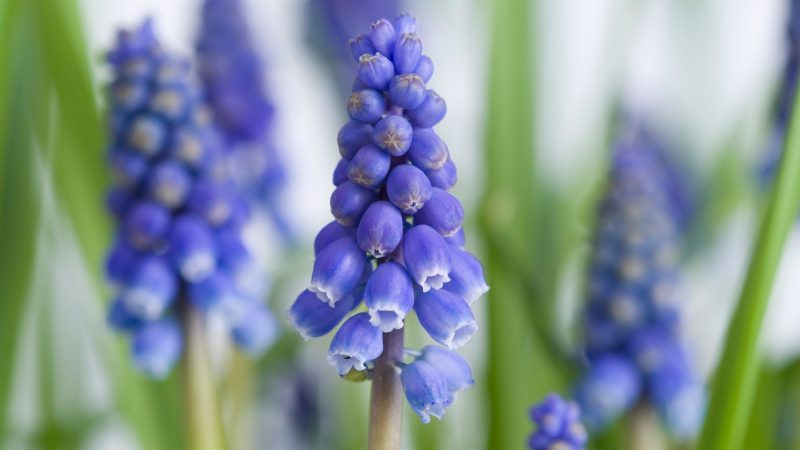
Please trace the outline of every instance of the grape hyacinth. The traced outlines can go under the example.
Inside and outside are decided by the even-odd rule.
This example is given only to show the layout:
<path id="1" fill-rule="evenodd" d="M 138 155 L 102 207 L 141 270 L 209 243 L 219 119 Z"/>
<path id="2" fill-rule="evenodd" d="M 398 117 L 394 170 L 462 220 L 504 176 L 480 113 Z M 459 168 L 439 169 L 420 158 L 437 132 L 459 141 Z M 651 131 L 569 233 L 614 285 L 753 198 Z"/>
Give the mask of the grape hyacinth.
<path id="1" fill-rule="evenodd" d="M 591 429 L 600 430 L 640 402 L 648 402 L 656 408 L 670 431 L 680 438 L 691 438 L 698 430 L 703 418 L 705 398 L 703 385 L 691 364 L 679 336 L 680 314 L 674 295 L 678 277 L 677 259 L 680 242 L 682 211 L 672 200 L 672 179 L 665 175 L 657 145 L 640 128 L 632 128 L 621 134 L 616 143 L 611 176 L 605 196 L 600 205 L 590 268 L 588 300 L 585 322 L 585 349 L 589 369 L 576 388 L 575 396 Z"/>
<path id="2" fill-rule="evenodd" d="M 298 296 L 287 313 L 287 318 L 305 339 L 329 333 L 343 320 L 330 345 L 328 360 L 342 377 L 363 379 L 370 377 L 378 359 L 391 350 L 386 343 L 402 329 L 412 308 L 424 330 L 441 346 L 428 346 L 421 351 L 405 350 L 412 361 L 392 360 L 390 374 L 397 368 L 410 407 L 427 423 L 432 415 L 440 419 L 456 394 L 474 384 L 469 364 L 453 350 L 466 344 L 478 328 L 470 305 L 488 290 L 479 260 L 465 250 L 462 227 L 464 212 L 459 200 L 448 191 L 456 182 L 456 172 L 446 145 L 433 129 L 446 113 L 445 101 L 426 85 L 434 70 L 430 59 L 423 55 L 415 17 L 404 13 L 393 22 L 383 19 L 374 22 L 367 33 L 350 40 L 351 53 L 360 66 L 346 107 L 351 119 L 342 127 L 337 138 L 341 159 L 334 173 L 335 189 L 329 201 L 334 220 L 321 229 L 314 242 L 315 260 L 309 288 Z"/>
<path id="3" fill-rule="evenodd" d="M 220 313 L 226 318 L 234 341 L 241 350 L 254 354 L 261 352 L 274 340 L 277 326 L 274 318 L 260 301 L 263 291 L 253 258 L 245 248 L 241 231 L 248 218 L 248 208 L 227 176 L 218 138 L 211 127 L 197 87 L 191 80 L 188 63 L 165 52 L 158 43 L 150 20 L 133 31 L 119 31 L 116 46 L 107 56 L 114 72 L 110 89 L 110 140 L 109 158 L 114 180 L 107 199 L 108 206 L 117 223 L 117 236 L 107 258 L 106 271 L 117 292 L 117 298 L 110 304 L 108 316 L 112 327 L 130 336 L 133 360 L 140 370 L 156 378 L 165 377 L 182 353 L 183 343 L 179 315 L 185 308 L 196 308 L 204 313 Z"/>
<path id="4" fill-rule="evenodd" d="M 214 121 L 222 135 L 229 172 L 239 187 L 248 194 L 254 204 L 263 205 L 270 214 L 277 229 L 285 237 L 291 239 L 291 231 L 281 211 L 279 197 L 287 182 L 285 167 L 273 138 L 274 107 L 263 86 L 263 71 L 262 62 L 252 42 L 244 8 L 240 0 L 204 0 L 202 10 L 200 35 L 196 47 L 199 73 L 208 104 L 213 113 Z"/>
<path id="5" fill-rule="evenodd" d="M 581 422 L 581 415 L 580 408 L 576 402 L 566 401 L 556 394 L 550 394 L 539 404 L 530 410 L 530 418 L 536 424 L 537 430 L 529 437 L 528 446 L 531 450 L 584 450 L 588 439 L 587 431 Z"/>

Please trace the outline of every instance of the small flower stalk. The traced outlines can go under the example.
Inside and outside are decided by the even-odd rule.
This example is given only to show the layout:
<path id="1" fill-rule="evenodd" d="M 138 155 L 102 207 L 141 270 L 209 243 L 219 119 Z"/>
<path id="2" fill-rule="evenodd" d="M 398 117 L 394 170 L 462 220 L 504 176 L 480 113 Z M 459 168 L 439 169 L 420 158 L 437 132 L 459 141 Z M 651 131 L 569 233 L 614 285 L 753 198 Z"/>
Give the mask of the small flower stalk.
<path id="1" fill-rule="evenodd" d="M 372 417 L 370 431 L 370 449 L 399 448 L 400 414 L 396 400 L 403 390 L 408 403 L 424 422 L 442 417 L 459 392 L 474 384 L 470 366 L 455 350 L 467 344 L 478 328 L 470 305 L 488 290 L 479 260 L 465 250 L 462 227 L 464 211 L 458 199 L 449 192 L 456 180 L 456 171 L 445 143 L 432 128 L 446 115 L 445 101 L 427 85 L 434 67 L 424 52 L 414 17 L 405 13 L 393 21 L 382 19 L 374 22 L 367 33 L 350 40 L 350 48 L 359 70 L 346 106 L 350 119 L 341 129 L 337 138 L 341 159 L 333 175 L 335 189 L 329 201 L 334 220 L 321 230 L 314 241 L 315 260 L 310 284 L 289 309 L 286 316 L 304 338 L 318 337 L 332 331 L 342 321 L 331 342 L 327 360 L 341 376 L 350 379 L 373 379 Z M 427 346 L 419 352 L 403 350 L 402 330 L 412 310 L 436 345 Z"/>
<path id="2" fill-rule="evenodd" d="M 575 389 L 575 397 L 583 412 L 585 423 L 593 430 L 601 430 L 639 404 L 648 404 L 656 409 L 667 428 L 679 439 L 691 439 L 700 428 L 705 410 L 705 389 L 689 359 L 688 351 L 680 338 L 680 313 L 675 296 L 678 277 L 677 263 L 682 227 L 686 219 L 687 210 L 676 194 L 678 190 L 653 137 L 638 126 L 623 133 L 616 142 L 612 170 L 606 194 L 600 205 L 591 261 L 585 322 L 585 350 L 588 364 L 587 371 Z"/>
<path id="3" fill-rule="evenodd" d="M 164 51 L 158 43 L 150 21 L 146 21 L 140 28 L 119 32 L 115 48 L 107 56 L 114 72 L 110 88 L 110 141 L 108 158 L 114 181 L 107 198 L 108 207 L 117 222 L 117 236 L 107 258 L 106 272 L 116 291 L 116 298 L 109 307 L 108 317 L 111 327 L 130 336 L 132 358 L 137 368 L 154 379 L 167 376 L 184 351 L 186 331 L 181 323 L 190 308 L 203 315 L 218 314 L 229 324 L 231 338 L 242 351 L 255 355 L 264 351 L 276 337 L 277 322 L 261 301 L 264 292 L 258 267 L 244 244 L 242 228 L 249 218 L 249 208 L 229 177 L 224 161 L 222 145 L 211 124 L 197 87 L 192 80 L 188 63 Z"/>
<path id="4" fill-rule="evenodd" d="M 579 405 L 572 401 L 566 401 L 556 394 L 550 394 L 542 402 L 531 409 L 530 417 L 536 426 L 536 431 L 529 437 L 528 448 L 532 450 L 584 450 L 589 439 L 585 428 L 581 421 L 581 413 Z"/>
<path id="5" fill-rule="evenodd" d="M 285 166 L 274 140 L 273 124 L 275 113 L 274 106 L 264 86 L 264 66 L 251 38 L 245 7 L 240 0 L 204 0 L 202 8 L 200 32 L 196 47 L 199 74 L 209 107 L 213 113 L 214 123 L 221 134 L 225 157 L 231 178 L 246 195 L 253 206 L 262 207 L 271 217 L 277 231 L 289 241 L 292 237 L 292 230 L 282 210 L 281 196 L 287 181 Z"/>

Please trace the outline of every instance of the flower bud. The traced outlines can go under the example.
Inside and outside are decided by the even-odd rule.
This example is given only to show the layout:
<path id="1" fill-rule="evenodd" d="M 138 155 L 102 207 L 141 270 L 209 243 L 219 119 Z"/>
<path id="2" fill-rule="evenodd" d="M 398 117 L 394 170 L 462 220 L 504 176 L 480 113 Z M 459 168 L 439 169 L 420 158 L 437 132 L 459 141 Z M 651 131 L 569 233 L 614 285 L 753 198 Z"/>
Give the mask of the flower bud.
<path id="1" fill-rule="evenodd" d="M 148 188 L 151 198 L 167 208 L 175 209 L 183 205 L 190 192 L 192 180 L 188 172 L 181 164 L 171 161 L 166 161 L 160 163 L 153 169 L 148 181 Z"/>
<path id="2" fill-rule="evenodd" d="M 403 236 L 403 219 L 401 213 L 388 201 L 378 201 L 369 206 L 359 222 L 356 235 L 358 243 L 362 250 L 377 258 L 382 258 L 392 253 L 398 246 Z"/>
<path id="3" fill-rule="evenodd" d="M 386 187 L 387 195 L 392 203 L 400 209 L 405 214 L 416 214 L 430 198 L 432 194 L 432 190 L 430 182 L 424 173 L 412 164 L 403 164 L 393 168 L 387 179 Z"/>
<path id="4" fill-rule="evenodd" d="M 334 186 L 338 186 L 345 182 L 349 180 L 348 175 L 348 166 L 351 161 L 345 158 L 341 158 L 334 170 L 332 179 Z"/>
<path id="5" fill-rule="evenodd" d="M 423 128 L 414 130 L 411 146 L 406 154 L 409 160 L 416 166 L 424 171 L 435 170 L 444 166 L 449 158 L 449 152 L 446 145 L 433 130 Z"/>
<path id="6" fill-rule="evenodd" d="M 135 248 L 142 250 L 151 248 L 159 243 L 164 237 L 170 225 L 170 214 L 166 209 L 156 203 L 144 201 L 137 204 L 132 207 L 125 218 L 124 228 L 127 239 Z"/>
<path id="7" fill-rule="evenodd" d="M 309 291 L 314 292 L 320 300 L 333 307 L 341 300 L 346 298 L 360 283 L 368 263 L 366 256 L 352 237 L 343 237 L 324 248 L 317 257 L 314 263 Z"/>
<path id="8" fill-rule="evenodd" d="M 456 352 L 436 346 L 429 345 L 423 348 L 420 359 L 431 364 L 446 382 L 451 399 L 459 392 L 466 390 L 474 384 L 471 368 L 468 362 Z"/>
<path id="9" fill-rule="evenodd" d="M 399 263 L 389 261 L 379 265 L 368 280 L 364 294 L 364 300 L 370 316 L 370 323 L 386 333 L 403 327 L 403 322 L 408 312 L 412 309 L 414 302 L 414 293 L 411 280 L 404 268 Z"/>
<path id="10" fill-rule="evenodd" d="M 350 159 L 364 146 L 370 144 L 373 139 L 373 129 L 372 125 L 366 124 L 351 120 L 346 123 L 340 130 L 337 137 L 337 141 L 340 154 L 343 158 Z"/>
<path id="11" fill-rule="evenodd" d="M 372 44 L 368 36 L 361 34 L 349 40 L 349 45 L 353 58 L 357 61 L 359 61 L 360 57 L 365 54 L 374 54 L 376 50 Z"/>
<path id="12" fill-rule="evenodd" d="M 168 318 L 153 322 L 146 323 L 135 331 L 132 338 L 131 351 L 134 363 L 139 370 L 151 377 L 162 380 L 167 375 L 179 358 L 183 350 L 183 341 L 179 325 L 173 320 Z"/>
<path id="13" fill-rule="evenodd" d="M 370 189 L 374 189 L 381 185 L 388 174 L 391 163 L 391 159 L 390 155 L 373 144 L 369 144 L 360 149 L 348 164 L 348 176 L 351 181 L 362 187 Z"/>
<path id="14" fill-rule="evenodd" d="M 355 227 L 366 209 L 371 203 L 378 199 L 375 192 L 361 187 L 351 181 L 347 181 L 338 186 L 334 191 L 331 197 L 330 202 L 331 211 L 333 215 L 340 224 L 347 226 Z"/>
<path id="15" fill-rule="evenodd" d="M 396 36 L 393 25 L 387 19 L 379 19 L 370 26 L 369 33 L 370 42 L 371 42 L 376 51 L 391 58 L 395 42 Z"/>
<path id="16" fill-rule="evenodd" d="M 358 77 L 363 81 L 365 86 L 369 88 L 381 91 L 387 88 L 390 80 L 394 77 L 395 71 L 392 62 L 380 53 L 375 53 L 374 55 L 366 54 L 360 56 L 359 60 Z"/>
<path id="17" fill-rule="evenodd" d="M 126 310 L 132 315 L 143 320 L 153 320 L 161 316 L 164 311 L 174 302 L 178 287 L 175 275 L 163 259 L 155 256 L 150 256 L 140 260 L 133 272 L 126 288 L 122 293 L 122 297 Z"/>
<path id="18" fill-rule="evenodd" d="M 415 302 L 414 309 L 422 326 L 434 340 L 451 349 L 460 348 L 469 341 L 478 328 L 469 305 L 454 293 L 441 289 L 429 291 L 418 296 Z"/>
<path id="19" fill-rule="evenodd" d="M 403 240 L 403 259 L 406 267 L 412 277 L 425 293 L 432 289 L 439 289 L 446 283 L 450 281 L 449 275 L 451 264 L 447 245 L 441 235 L 427 225 L 417 225 L 407 231 Z"/>
<path id="20" fill-rule="evenodd" d="M 392 104 L 408 110 L 416 108 L 421 105 L 427 95 L 425 83 L 423 79 L 418 74 L 402 74 L 394 77 L 389 84 L 389 97 Z"/>
<path id="21" fill-rule="evenodd" d="M 257 356 L 264 353 L 277 339 L 279 330 L 277 321 L 271 312 L 261 303 L 257 301 L 245 301 L 244 312 L 234 324 L 231 331 L 234 342 L 239 349 L 252 356 Z"/>
<path id="22" fill-rule="evenodd" d="M 322 228 L 315 238 L 314 243 L 314 255 L 317 256 L 326 246 L 342 237 L 355 237 L 356 229 L 352 227 L 345 226 L 336 221 L 332 221 Z"/>
<path id="23" fill-rule="evenodd" d="M 461 227 L 463 221 L 464 213 L 463 208 L 459 200 L 454 196 L 446 191 L 437 188 L 433 188 L 431 197 L 415 215 L 415 224 L 421 224 L 428 225 L 445 237 L 454 235 Z"/>
<path id="24" fill-rule="evenodd" d="M 351 94 L 348 100 L 347 105 L 348 114 L 355 121 L 367 124 L 373 124 L 380 119 L 385 109 L 385 101 L 383 95 L 377 91 L 370 89 L 362 89 Z"/>
<path id="25" fill-rule="evenodd" d="M 434 90 L 429 89 L 424 101 L 418 106 L 408 112 L 409 120 L 414 127 L 421 128 L 431 128 L 442 120 L 446 113 L 447 109 L 444 99 L 437 94 Z"/>
<path id="26" fill-rule="evenodd" d="M 176 219 L 170 234 L 168 255 L 176 268 L 185 280 L 191 282 L 197 282 L 212 274 L 216 268 L 216 249 L 213 235 L 207 225 L 198 217 L 191 215 L 183 215 Z"/>
<path id="27" fill-rule="evenodd" d="M 407 33 L 401 35 L 394 47 L 393 57 L 395 68 L 397 73 L 411 73 L 416 68 L 422 54 L 422 44 L 419 36 L 415 33 Z"/>
<path id="28" fill-rule="evenodd" d="M 413 129 L 406 119 L 398 115 L 389 115 L 378 121 L 373 130 L 373 143 L 393 156 L 400 156 L 404 155 L 410 146 L 413 133 Z"/>
<path id="29" fill-rule="evenodd" d="M 490 289 L 486 283 L 483 270 L 479 260 L 471 254 L 461 249 L 451 246 L 450 247 L 451 270 L 449 276 L 451 281 L 444 285 L 443 288 L 458 295 L 466 301 L 470 305 Z"/>
<path id="30" fill-rule="evenodd" d="M 420 360 L 416 360 L 403 368 L 401 374 L 401 382 L 408 402 L 414 411 L 420 416 L 422 423 L 430 423 L 430 415 L 440 419 L 445 415 L 445 410 L 451 403 L 450 396 L 446 382 L 430 363 Z"/>
<path id="31" fill-rule="evenodd" d="M 367 362 L 377 359 L 383 351 L 382 332 L 377 328 L 370 324 L 368 313 L 357 313 L 344 322 L 332 339 L 329 349 L 327 359 L 328 363 L 336 368 L 337 372 L 342 376 L 347 374 L 353 369 L 359 371 L 365 370 Z"/>
<path id="32" fill-rule="evenodd" d="M 342 320 L 361 300 L 350 294 L 336 304 L 333 308 L 328 304 L 319 300 L 315 293 L 305 290 L 299 295 L 286 313 L 287 319 L 305 340 L 325 335 L 338 325 Z"/>
<path id="33" fill-rule="evenodd" d="M 432 61 L 427 55 L 422 55 L 415 69 L 414 68 L 414 73 L 420 76 L 426 84 L 429 81 L 433 74 L 434 70 L 434 66 Z"/>
<path id="34" fill-rule="evenodd" d="M 428 171 L 426 174 L 433 186 L 445 190 L 449 190 L 457 183 L 457 170 L 455 165 L 450 158 L 441 169 Z"/>
<path id="35" fill-rule="evenodd" d="M 416 33 L 418 25 L 417 20 L 411 13 L 402 13 L 394 20 L 393 24 L 396 34 L 401 36 L 407 33 Z"/>

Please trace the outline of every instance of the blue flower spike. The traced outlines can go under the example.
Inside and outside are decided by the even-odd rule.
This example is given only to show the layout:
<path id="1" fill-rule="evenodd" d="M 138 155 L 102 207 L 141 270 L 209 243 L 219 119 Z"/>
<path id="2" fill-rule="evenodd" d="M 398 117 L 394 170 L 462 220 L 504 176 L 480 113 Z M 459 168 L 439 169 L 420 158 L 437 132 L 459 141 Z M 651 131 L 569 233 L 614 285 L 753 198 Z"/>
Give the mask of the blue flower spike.
<path id="1" fill-rule="evenodd" d="M 584 450 L 588 440 L 588 435 L 581 421 L 581 411 L 577 403 L 564 400 L 556 394 L 550 394 L 539 404 L 530 410 L 530 416 L 538 429 L 529 437 L 528 446 L 531 450 Z"/>
<path id="2" fill-rule="evenodd" d="M 196 45 L 199 75 L 217 128 L 221 131 L 221 143 L 232 180 L 245 195 L 250 203 L 267 211 L 284 238 L 291 239 L 292 232 L 283 214 L 280 199 L 286 184 L 286 173 L 281 153 L 276 145 L 273 131 L 276 112 L 270 93 L 264 83 L 266 68 L 258 53 L 248 23 L 246 5 L 240 0 L 204 0 L 202 8 L 201 28 Z"/>
<path id="3" fill-rule="evenodd" d="M 639 404 L 652 407 L 659 412 L 667 429 L 678 439 L 690 440 L 701 426 L 705 407 L 705 391 L 690 361 L 690 355 L 680 336 L 680 312 L 674 296 L 678 279 L 677 256 L 681 241 L 681 233 L 690 214 L 685 186 L 678 182 L 663 144 L 642 124 L 628 119 L 614 145 L 613 163 L 606 193 L 599 206 L 588 285 L 588 300 L 584 323 L 587 370 L 575 391 L 575 397 L 582 408 L 587 426 L 592 430 L 600 431 Z"/>
<path id="4" fill-rule="evenodd" d="M 178 316 L 182 308 L 196 308 L 204 314 L 219 314 L 227 320 L 232 340 L 239 349 L 250 354 L 262 353 L 272 344 L 278 330 L 277 324 L 253 290 L 241 283 L 253 262 L 247 250 L 231 244 L 242 242 L 242 227 L 248 219 L 247 208 L 241 208 L 241 195 L 221 161 L 223 156 L 218 137 L 208 121 L 200 119 L 206 114 L 196 83 L 190 76 L 188 64 L 164 51 L 158 42 L 151 24 L 148 20 L 139 29 L 119 32 L 116 47 L 107 55 L 114 75 L 110 88 L 110 122 L 109 163 L 114 174 L 109 207 L 117 222 L 117 236 L 106 263 L 107 276 L 118 292 L 109 307 L 108 320 L 113 329 L 130 336 L 132 360 L 141 372 L 155 378 L 166 378 L 183 352 L 183 332 Z"/>
<path id="5" fill-rule="evenodd" d="M 305 339 L 323 336 L 338 327 L 329 348 L 328 361 L 343 378 L 353 381 L 369 379 L 383 366 L 399 373 L 410 406 L 427 423 L 432 415 L 440 419 L 457 394 L 474 384 L 470 364 L 453 350 L 466 344 L 479 327 L 470 306 L 489 289 L 479 260 L 464 249 L 464 207 L 449 190 L 456 184 L 456 169 L 446 144 L 433 128 L 446 114 L 445 101 L 426 85 L 433 74 L 433 63 L 424 53 L 416 19 L 405 13 L 392 22 L 383 18 L 373 23 L 367 32 L 355 37 L 348 42 L 357 73 L 346 106 L 350 118 L 337 133 L 337 147 L 341 157 L 332 177 L 335 187 L 329 201 L 334 220 L 323 227 L 314 240 L 315 260 L 310 284 L 285 313 L 288 320 Z M 412 310 L 432 340 L 443 346 L 426 346 L 422 352 L 384 348 L 384 340 L 402 333 Z"/>

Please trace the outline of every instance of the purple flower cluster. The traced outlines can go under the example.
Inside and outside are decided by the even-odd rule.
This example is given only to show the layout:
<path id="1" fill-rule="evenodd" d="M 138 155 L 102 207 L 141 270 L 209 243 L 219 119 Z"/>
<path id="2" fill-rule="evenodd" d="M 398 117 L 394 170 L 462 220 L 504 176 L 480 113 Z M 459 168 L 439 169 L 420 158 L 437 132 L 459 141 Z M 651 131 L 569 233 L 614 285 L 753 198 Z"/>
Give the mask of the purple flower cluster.
<path id="1" fill-rule="evenodd" d="M 456 183 L 456 171 L 444 142 L 432 128 L 446 115 L 445 100 L 425 86 L 434 71 L 431 60 L 423 54 L 415 17 L 404 13 L 393 22 L 383 19 L 372 24 L 368 33 L 350 40 L 350 49 L 360 68 L 346 106 L 351 119 L 337 135 L 341 159 L 332 177 L 336 187 L 329 202 L 335 219 L 321 230 L 313 243 L 316 257 L 309 288 L 299 296 L 286 315 L 305 339 L 321 336 L 331 331 L 363 302 L 367 311 L 357 312 L 345 320 L 331 341 L 328 360 L 341 375 L 368 370 L 383 351 L 383 334 L 402 328 L 408 314 L 413 308 L 421 325 L 434 340 L 449 350 L 429 346 L 412 362 L 404 366 L 401 377 L 410 406 L 427 422 L 430 415 L 441 417 L 456 392 L 472 384 L 470 366 L 452 350 L 467 344 L 477 327 L 470 305 L 488 290 L 479 260 L 465 250 L 462 226 L 464 211 L 458 199 L 447 191 Z"/>
<path id="2" fill-rule="evenodd" d="M 539 404 L 530 410 L 530 416 L 538 428 L 529 438 L 528 447 L 532 450 L 581 450 L 585 448 L 588 438 L 587 432 L 581 421 L 581 414 L 579 406 L 574 402 L 567 402 L 555 394 L 550 394 Z"/>
<path id="3" fill-rule="evenodd" d="M 690 364 L 687 353 L 679 338 L 680 315 L 674 296 L 677 280 L 677 261 L 680 239 L 680 209 L 676 209 L 671 199 L 669 178 L 665 176 L 657 146 L 640 130 L 628 130 L 616 143 L 612 172 L 605 197 L 600 205 L 589 279 L 589 298 L 585 322 L 585 344 L 589 368 L 574 394 L 582 409 L 586 424 L 592 429 L 601 429 L 642 400 L 650 401 L 660 412 L 668 427 L 677 436 L 684 438 L 694 436 L 702 421 L 705 403 L 704 387 Z"/>
<path id="4" fill-rule="evenodd" d="M 196 85 L 192 83 L 188 64 L 162 51 L 148 20 L 137 30 L 119 32 L 116 47 L 107 55 L 114 72 L 110 89 L 110 142 L 109 159 L 114 181 L 107 199 L 108 206 L 118 224 L 117 236 L 106 262 L 107 275 L 118 293 L 109 310 L 109 322 L 116 329 L 130 335 L 133 360 L 140 370 L 154 377 L 166 376 L 182 352 L 182 336 L 178 316 L 180 309 L 194 307 L 206 312 L 218 312 L 228 319 L 233 340 L 246 352 L 259 353 L 274 340 L 277 324 L 260 300 L 263 290 L 260 271 L 243 243 L 242 228 L 249 215 L 248 209 L 227 177 L 219 140 L 211 127 Z"/>
<path id="5" fill-rule="evenodd" d="M 223 136 L 230 174 L 239 187 L 260 203 L 264 203 L 271 212 L 279 230 L 287 237 L 290 233 L 285 220 L 278 210 L 277 197 L 286 184 L 285 167 L 272 138 L 272 128 L 274 108 L 264 89 L 262 62 L 251 40 L 245 12 L 240 0 L 205 0 L 202 10 L 201 22 L 202 28 L 196 47 L 199 73 L 208 104 L 213 113 L 215 124 Z"/>

